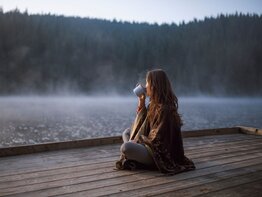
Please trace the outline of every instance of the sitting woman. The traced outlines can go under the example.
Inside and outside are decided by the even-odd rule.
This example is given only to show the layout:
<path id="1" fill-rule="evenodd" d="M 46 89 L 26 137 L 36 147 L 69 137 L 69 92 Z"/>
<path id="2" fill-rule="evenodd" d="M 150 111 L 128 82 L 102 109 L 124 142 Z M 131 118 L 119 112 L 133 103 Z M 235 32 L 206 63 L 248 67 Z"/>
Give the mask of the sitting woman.
<path id="1" fill-rule="evenodd" d="M 194 163 L 184 155 L 183 140 L 182 142 L 181 130 L 182 122 L 179 114 L 178 113 L 178 100 L 172 90 L 171 84 L 165 72 L 160 69 L 155 69 L 147 73 L 146 80 L 146 93 L 150 98 L 148 107 L 146 109 L 145 102 L 146 95 L 142 94 L 139 98 L 139 102 L 137 110 L 137 115 L 131 129 L 126 129 L 123 134 L 123 143 L 120 149 L 121 155 L 120 160 L 116 162 L 116 167 L 119 169 L 134 169 L 138 167 L 149 168 L 157 168 L 161 173 L 174 174 L 195 169 Z"/>

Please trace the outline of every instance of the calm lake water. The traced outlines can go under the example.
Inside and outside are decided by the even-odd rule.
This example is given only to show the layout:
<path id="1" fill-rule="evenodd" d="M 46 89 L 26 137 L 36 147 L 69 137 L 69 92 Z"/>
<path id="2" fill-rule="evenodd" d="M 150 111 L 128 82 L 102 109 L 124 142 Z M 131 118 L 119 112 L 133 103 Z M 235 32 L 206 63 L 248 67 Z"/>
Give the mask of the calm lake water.
<path id="1" fill-rule="evenodd" d="M 120 135 L 125 128 L 130 127 L 135 117 L 135 113 L 137 102 L 135 97 L 34 97 L 0 97 L 0 147 L 27 144 L 32 144 L 44 142 L 52 142 L 106 136 L 111 136 Z M 231 127 L 241 125 L 262 128 L 262 99 L 232 98 L 179 98 L 179 111 L 184 122 L 183 131 L 199 129 Z"/>

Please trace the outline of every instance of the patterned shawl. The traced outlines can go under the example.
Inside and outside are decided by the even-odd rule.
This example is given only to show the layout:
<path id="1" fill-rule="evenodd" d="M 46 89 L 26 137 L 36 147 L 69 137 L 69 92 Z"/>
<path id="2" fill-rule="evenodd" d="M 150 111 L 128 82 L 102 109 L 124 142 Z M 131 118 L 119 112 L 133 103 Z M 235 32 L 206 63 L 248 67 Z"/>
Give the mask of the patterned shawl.
<path id="1" fill-rule="evenodd" d="M 130 139 L 133 139 L 144 145 L 148 148 L 150 153 L 151 153 L 157 167 L 162 173 L 166 173 L 171 175 L 174 174 L 195 169 L 193 161 L 189 159 L 184 155 L 184 151 L 180 125 L 177 125 L 174 118 L 175 108 L 171 106 L 165 105 L 160 106 L 160 112 L 159 116 L 155 117 L 153 121 L 149 122 L 147 115 L 147 110 L 145 107 L 139 111 L 135 120 L 132 126 L 131 134 Z"/>

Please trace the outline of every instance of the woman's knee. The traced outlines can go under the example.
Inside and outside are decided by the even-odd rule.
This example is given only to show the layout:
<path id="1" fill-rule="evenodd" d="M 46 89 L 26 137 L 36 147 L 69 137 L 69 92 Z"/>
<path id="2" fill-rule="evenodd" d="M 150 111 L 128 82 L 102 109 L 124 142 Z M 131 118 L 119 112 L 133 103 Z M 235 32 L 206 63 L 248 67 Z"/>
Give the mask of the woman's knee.
<path id="1" fill-rule="evenodd" d="M 152 158 L 145 147 L 139 144 L 131 142 L 127 142 L 123 143 L 120 149 L 121 153 L 123 153 L 127 159 L 130 159 L 135 160 L 141 163 L 148 165 L 150 165 L 154 163 Z"/>
<path id="2" fill-rule="evenodd" d="M 131 129 L 129 128 L 128 128 L 124 130 L 123 133 L 123 134 L 130 135 L 130 133 Z"/>
<path id="3" fill-rule="evenodd" d="M 128 127 L 127 130 L 126 128 L 122 134 L 122 138 L 124 142 L 128 142 L 130 137 L 130 130 Z"/>
<path id="4" fill-rule="evenodd" d="M 132 152 L 133 148 L 133 142 L 127 142 L 123 143 L 120 149 L 120 151 L 124 154 L 130 154 L 128 153 Z"/>

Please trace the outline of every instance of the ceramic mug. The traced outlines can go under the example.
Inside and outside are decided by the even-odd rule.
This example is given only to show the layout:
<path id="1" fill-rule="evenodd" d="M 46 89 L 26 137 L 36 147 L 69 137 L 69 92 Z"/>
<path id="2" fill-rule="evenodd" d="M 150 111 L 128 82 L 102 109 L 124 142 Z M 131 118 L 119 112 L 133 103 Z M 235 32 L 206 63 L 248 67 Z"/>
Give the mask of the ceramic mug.
<path id="1" fill-rule="evenodd" d="M 134 94 L 135 94 L 139 97 L 143 94 L 147 95 L 146 94 L 146 88 L 144 87 L 140 84 L 139 83 L 136 87 L 136 88 L 133 89 Z"/>

